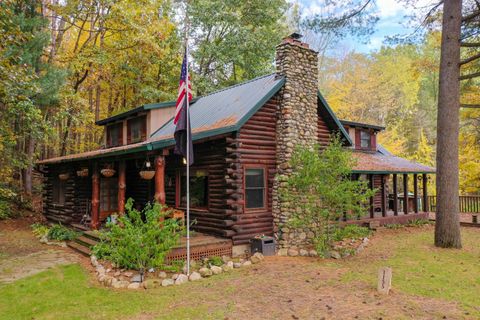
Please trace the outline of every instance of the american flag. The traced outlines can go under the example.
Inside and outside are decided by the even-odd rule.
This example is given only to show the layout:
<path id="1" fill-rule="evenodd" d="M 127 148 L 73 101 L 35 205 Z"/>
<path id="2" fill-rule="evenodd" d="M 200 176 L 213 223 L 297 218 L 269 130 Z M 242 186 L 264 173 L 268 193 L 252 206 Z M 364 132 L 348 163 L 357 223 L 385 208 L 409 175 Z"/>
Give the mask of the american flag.
<path id="1" fill-rule="evenodd" d="M 175 113 L 174 124 L 176 125 L 179 120 L 181 113 L 181 111 L 186 105 L 185 99 L 186 91 L 187 68 L 187 59 L 186 52 L 183 59 L 183 61 L 181 70 L 181 74 L 179 84 L 178 94 L 176 104 L 176 109 Z M 190 81 L 190 77 L 188 74 L 188 101 L 190 102 L 192 99 L 192 94 Z"/>

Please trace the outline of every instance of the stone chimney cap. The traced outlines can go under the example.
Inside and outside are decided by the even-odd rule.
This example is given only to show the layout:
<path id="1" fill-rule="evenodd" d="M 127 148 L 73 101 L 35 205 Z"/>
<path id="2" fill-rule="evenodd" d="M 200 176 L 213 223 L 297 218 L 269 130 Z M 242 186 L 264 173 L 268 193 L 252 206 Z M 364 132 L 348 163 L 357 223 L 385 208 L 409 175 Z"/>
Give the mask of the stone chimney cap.
<path id="1" fill-rule="evenodd" d="M 282 44 L 283 44 L 287 43 L 292 44 L 306 48 L 309 48 L 309 44 L 302 42 L 300 39 L 304 36 L 296 32 L 293 32 L 293 33 L 283 39 Z"/>

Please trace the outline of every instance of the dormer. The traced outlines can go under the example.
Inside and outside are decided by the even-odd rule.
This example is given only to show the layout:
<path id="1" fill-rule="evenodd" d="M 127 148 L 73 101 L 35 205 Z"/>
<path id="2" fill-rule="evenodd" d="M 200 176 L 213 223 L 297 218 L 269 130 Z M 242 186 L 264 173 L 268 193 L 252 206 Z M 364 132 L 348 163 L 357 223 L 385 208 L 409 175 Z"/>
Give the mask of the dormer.
<path id="1" fill-rule="evenodd" d="M 136 108 L 96 122 L 96 124 L 105 127 L 104 136 L 104 147 L 108 148 L 137 143 L 147 140 L 151 135 L 173 117 L 175 110 L 175 101 L 169 102 L 143 105 Z"/>
<path id="2" fill-rule="evenodd" d="M 386 128 L 379 126 L 373 125 L 350 121 L 344 120 L 340 120 L 342 124 L 347 131 L 350 137 L 353 142 L 352 148 L 356 150 L 371 152 L 377 151 L 377 136 L 378 132 L 382 131 Z"/>

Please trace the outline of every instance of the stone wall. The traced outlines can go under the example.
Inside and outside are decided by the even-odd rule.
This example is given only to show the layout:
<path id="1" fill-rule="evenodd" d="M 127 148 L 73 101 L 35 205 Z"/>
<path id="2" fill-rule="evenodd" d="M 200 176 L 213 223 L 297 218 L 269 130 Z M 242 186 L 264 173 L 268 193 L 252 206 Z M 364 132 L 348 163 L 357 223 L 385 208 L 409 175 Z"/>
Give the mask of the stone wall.
<path id="1" fill-rule="evenodd" d="M 274 231 L 279 247 L 297 249 L 309 246 L 314 233 L 307 229 L 303 230 L 293 230 L 285 225 L 292 213 L 298 210 L 295 204 L 285 201 L 279 196 L 281 189 L 286 187 L 284 181 L 290 175 L 292 171 L 288 163 L 296 146 L 311 146 L 317 142 L 317 116 L 318 62 L 317 53 L 309 48 L 306 44 L 291 38 L 286 38 L 276 49 L 276 73 L 286 77 L 286 82 L 279 94 L 281 99 L 278 112 L 279 116 L 277 122 L 277 176 L 274 182 L 273 191 L 272 211 L 274 219 Z"/>

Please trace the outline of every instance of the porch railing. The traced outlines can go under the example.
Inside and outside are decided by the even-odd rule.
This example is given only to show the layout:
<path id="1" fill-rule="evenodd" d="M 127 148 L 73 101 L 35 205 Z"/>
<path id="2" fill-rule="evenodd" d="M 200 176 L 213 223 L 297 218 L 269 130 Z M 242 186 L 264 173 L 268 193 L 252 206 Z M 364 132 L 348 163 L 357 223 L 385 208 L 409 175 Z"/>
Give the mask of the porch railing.
<path id="1" fill-rule="evenodd" d="M 459 196 L 459 209 L 460 213 L 480 213 L 480 196 Z M 437 198 L 436 196 L 428 196 L 428 211 L 434 212 L 436 210 Z"/>

